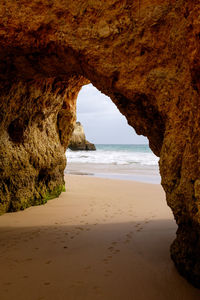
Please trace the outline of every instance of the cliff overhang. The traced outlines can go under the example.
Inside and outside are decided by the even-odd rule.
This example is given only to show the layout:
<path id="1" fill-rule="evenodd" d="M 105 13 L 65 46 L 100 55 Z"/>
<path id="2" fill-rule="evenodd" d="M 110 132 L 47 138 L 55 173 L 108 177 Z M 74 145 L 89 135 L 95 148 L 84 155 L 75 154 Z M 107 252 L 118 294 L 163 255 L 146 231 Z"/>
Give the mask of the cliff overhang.
<path id="1" fill-rule="evenodd" d="M 39 203 L 54 191 L 61 191 L 64 183 L 63 174 L 65 166 L 65 151 L 72 132 L 75 119 L 76 99 L 81 86 L 90 82 L 102 92 L 109 96 L 137 133 L 148 137 L 151 149 L 160 159 L 160 171 L 168 205 L 172 208 L 178 226 L 177 237 L 171 248 L 171 255 L 179 271 L 196 286 L 200 287 L 200 206 L 199 133 L 200 115 L 199 110 L 200 82 L 200 4 L 198 0 L 191 1 L 187 0 L 121 1 L 116 0 L 98 1 L 77 0 L 71 1 L 27 1 L 8 0 L 0 2 L 0 179 L 0 212 L 22 209 L 30 204 Z"/>

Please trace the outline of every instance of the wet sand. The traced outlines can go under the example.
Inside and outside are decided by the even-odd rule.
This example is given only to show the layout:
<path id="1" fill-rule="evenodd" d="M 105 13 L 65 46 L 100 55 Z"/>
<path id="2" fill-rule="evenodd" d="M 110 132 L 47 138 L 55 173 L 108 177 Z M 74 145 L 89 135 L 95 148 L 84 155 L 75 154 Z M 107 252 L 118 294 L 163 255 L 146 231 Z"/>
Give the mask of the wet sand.
<path id="1" fill-rule="evenodd" d="M 68 161 L 66 170 L 65 171 L 66 174 L 77 175 L 87 175 L 96 177 L 105 178 L 125 180 L 132 180 L 138 182 L 160 184 L 161 180 L 158 165 L 154 166 L 155 165 L 149 165 L 129 164 L 123 165 L 125 164 L 110 164 L 100 163 L 102 164 L 94 163 L 80 163 L 72 162 Z"/>
<path id="2" fill-rule="evenodd" d="M 148 299 L 157 300 L 180 300 L 195 300 L 200 298 L 200 291 L 194 288 L 183 279 L 177 272 L 170 258 L 169 249 L 171 243 L 175 237 L 176 225 L 170 210 L 167 206 L 161 186 L 153 184 L 136 183 L 132 181 L 125 181 L 68 175 L 66 179 L 67 192 L 62 194 L 59 198 L 49 201 L 46 205 L 33 207 L 21 212 L 6 214 L 0 217 L 0 268 L 0 299 L 41 300 L 94 300 L 98 299 L 107 300 L 144 300 Z"/>

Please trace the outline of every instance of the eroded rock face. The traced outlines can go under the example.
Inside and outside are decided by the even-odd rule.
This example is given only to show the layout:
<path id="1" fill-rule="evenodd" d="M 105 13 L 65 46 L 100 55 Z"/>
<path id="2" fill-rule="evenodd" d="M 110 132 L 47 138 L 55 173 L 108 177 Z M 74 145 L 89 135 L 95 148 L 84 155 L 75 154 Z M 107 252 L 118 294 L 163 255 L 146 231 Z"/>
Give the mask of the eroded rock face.
<path id="1" fill-rule="evenodd" d="M 83 127 L 80 122 L 76 122 L 74 129 L 74 130 L 70 139 L 69 145 L 68 147 L 72 150 L 76 151 L 77 150 L 89 150 L 91 151 L 96 150 L 95 145 L 87 141 L 86 138 Z"/>
<path id="2" fill-rule="evenodd" d="M 7 87 L 3 83 L 0 91 L 1 97 L 0 109 L 1 113 L 0 134 L 0 152 L 1 156 L 0 161 L 0 213 L 8 211 L 15 211 L 33 205 L 44 203 L 49 199 L 56 197 L 64 190 L 64 185 L 63 172 L 66 166 L 65 157 L 65 152 L 68 140 L 73 130 L 73 124 L 76 118 L 75 112 L 76 106 L 75 102 L 78 91 L 77 89 L 85 81 L 80 77 L 74 76 L 64 82 L 54 80 L 32 81 L 30 84 L 26 82 L 18 81 Z M 77 86 L 74 92 L 73 85 Z"/>
<path id="3" fill-rule="evenodd" d="M 148 137 L 151 149 L 160 159 L 160 171 L 162 178 L 162 185 L 166 193 L 167 201 L 173 212 L 178 226 L 177 237 L 171 248 L 171 255 L 179 271 L 195 285 L 200 287 L 200 195 L 199 144 L 200 110 L 199 106 L 200 86 L 200 0 L 155 0 L 151 1 L 141 0 L 136 1 L 122 0 L 78 0 L 70 1 L 66 0 L 52 1 L 47 0 L 19 1 L 8 0 L 0 3 L 0 54 L 1 108 L 0 112 L 1 140 L 0 158 L 1 212 L 22 207 L 22 203 L 31 203 L 44 198 L 40 190 L 50 193 L 63 185 L 64 151 L 67 146 L 73 128 L 76 97 L 81 85 L 88 80 L 101 91 L 110 97 L 138 133 Z M 45 175 L 49 173 L 49 177 L 44 179 Z"/>

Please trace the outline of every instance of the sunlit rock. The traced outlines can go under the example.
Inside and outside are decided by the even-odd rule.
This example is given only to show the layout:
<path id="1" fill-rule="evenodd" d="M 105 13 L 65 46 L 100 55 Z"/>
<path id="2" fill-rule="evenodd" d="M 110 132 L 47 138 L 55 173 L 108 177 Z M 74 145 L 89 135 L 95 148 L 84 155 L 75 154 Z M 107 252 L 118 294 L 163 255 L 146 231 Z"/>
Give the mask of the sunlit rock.
<path id="1" fill-rule="evenodd" d="M 72 134 L 69 145 L 68 147 L 72 150 L 74 151 L 81 150 L 87 150 L 91 151 L 96 150 L 95 145 L 87 141 L 86 138 L 83 127 L 80 122 L 76 122 L 73 133 Z"/>
<path id="2" fill-rule="evenodd" d="M 147 1 L 85 0 L 63 1 L 36 0 L 28 1 L 7 0 L 0 3 L 0 136 L 0 212 L 22 209 L 30 205 L 41 203 L 60 193 L 64 186 L 65 151 L 71 135 L 75 118 L 76 98 L 82 85 L 90 82 L 102 92 L 109 96 L 137 133 L 148 137 L 151 149 L 160 159 L 160 171 L 168 205 L 172 208 L 178 226 L 177 237 L 171 248 L 171 255 L 179 271 L 196 286 L 200 287 L 200 219 L 199 190 L 200 170 L 199 166 L 200 154 L 200 41 L 200 1 L 164 0 Z"/>

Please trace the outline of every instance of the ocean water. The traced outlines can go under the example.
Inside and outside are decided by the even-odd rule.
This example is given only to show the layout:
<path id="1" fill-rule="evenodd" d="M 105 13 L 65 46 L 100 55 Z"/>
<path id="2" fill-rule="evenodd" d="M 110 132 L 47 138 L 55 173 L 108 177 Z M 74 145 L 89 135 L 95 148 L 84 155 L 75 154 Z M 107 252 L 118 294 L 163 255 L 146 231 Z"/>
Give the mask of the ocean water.
<path id="1" fill-rule="evenodd" d="M 84 175 L 116 179 L 131 180 L 143 182 L 154 183 L 160 183 L 160 177 L 158 167 L 158 158 L 153 154 L 148 145 L 144 144 L 140 145 L 126 145 L 116 144 L 112 145 L 104 144 L 96 144 L 96 151 L 71 151 L 69 148 L 66 153 L 67 159 L 67 167 L 65 172 L 69 174 Z"/>
<path id="2" fill-rule="evenodd" d="M 112 145 L 106 144 L 96 144 L 96 151 L 71 151 L 69 148 L 67 151 L 67 158 L 69 163 L 79 163 L 102 164 L 123 165 L 127 165 L 148 166 L 158 166 L 158 158 L 153 154 L 148 145 L 145 144 L 141 145 L 126 145 L 116 144 Z"/>

